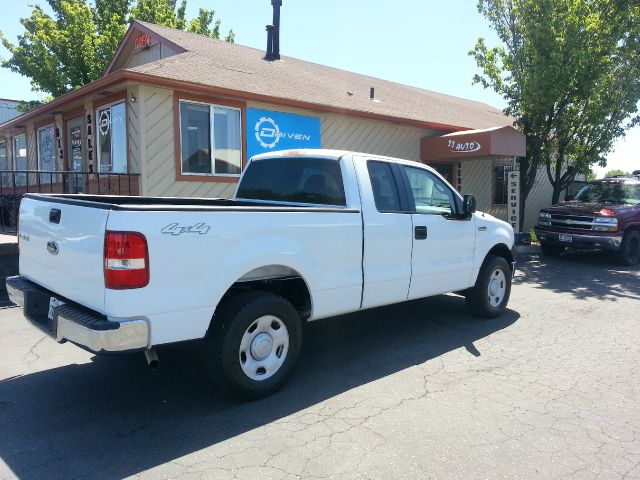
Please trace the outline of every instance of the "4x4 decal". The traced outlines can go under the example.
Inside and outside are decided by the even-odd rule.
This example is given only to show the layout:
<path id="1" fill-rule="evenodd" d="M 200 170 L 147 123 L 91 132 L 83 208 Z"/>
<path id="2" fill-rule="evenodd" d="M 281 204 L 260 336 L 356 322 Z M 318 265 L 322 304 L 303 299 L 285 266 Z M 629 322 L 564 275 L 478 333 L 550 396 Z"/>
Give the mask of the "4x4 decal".
<path id="1" fill-rule="evenodd" d="M 190 226 L 181 226 L 177 223 L 172 223 L 162 228 L 161 233 L 166 234 L 176 235 L 180 235 L 186 233 L 196 233 L 202 235 L 206 234 L 210 231 L 210 226 L 203 223 L 198 223 L 194 225 Z"/>

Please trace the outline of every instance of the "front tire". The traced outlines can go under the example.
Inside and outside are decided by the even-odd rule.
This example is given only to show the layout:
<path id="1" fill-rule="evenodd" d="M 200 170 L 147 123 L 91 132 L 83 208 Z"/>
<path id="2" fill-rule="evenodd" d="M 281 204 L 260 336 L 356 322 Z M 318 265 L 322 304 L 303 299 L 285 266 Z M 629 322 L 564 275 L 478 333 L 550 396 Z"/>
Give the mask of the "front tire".
<path id="1" fill-rule="evenodd" d="M 206 356 L 211 378 L 218 388 L 228 394 L 248 399 L 256 399 L 266 397 L 283 386 L 293 373 L 302 345 L 302 330 L 300 317 L 292 305 L 282 297 L 271 293 L 259 292 L 249 292 L 236 295 L 221 305 L 214 316 L 207 342 Z"/>
<path id="2" fill-rule="evenodd" d="M 468 308 L 476 315 L 485 318 L 494 318 L 500 316 L 506 309 L 510 297 L 512 272 L 506 259 L 500 256 L 490 255 L 485 260 L 480 270 L 475 286 L 467 291 L 466 301 Z"/>
<path id="3" fill-rule="evenodd" d="M 617 255 L 620 263 L 625 266 L 634 266 L 640 263 L 640 233 L 635 230 L 631 230 L 626 232 L 623 238 L 620 249 Z"/>

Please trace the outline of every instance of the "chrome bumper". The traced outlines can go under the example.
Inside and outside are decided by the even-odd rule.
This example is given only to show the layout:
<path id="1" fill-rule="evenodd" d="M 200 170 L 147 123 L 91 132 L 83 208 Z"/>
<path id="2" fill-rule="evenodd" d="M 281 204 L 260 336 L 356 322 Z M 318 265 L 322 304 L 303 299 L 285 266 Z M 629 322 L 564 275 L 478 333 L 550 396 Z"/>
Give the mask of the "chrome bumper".
<path id="1" fill-rule="evenodd" d="M 571 248 L 586 249 L 597 249 L 615 251 L 620 249 L 623 236 L 604 236 L 586 235 L 579 233 L 563 233 L 544 230 L 538 227 L 534 228 L 539 241 L 545 241 Z M 571 242 L 560 241 L 559 234 L 570 236 L 572 240 Z"/>
<path id="2" fill-rule="evenodd" d="M 149 341 L 149 331 L 147 322 L 141 319 L 127 320 L 118 322 L 109 320 L 103 315 L 72 303 L 21 277 L 17 276 L 7 278 L 6 285 L 9 297 L 12 302 L 22 307 L 24 315 L 30 322 L 60 343 L 69 341 L 95 353 L 119 352 L 146 349 Z M 49 301 L 52 296 L 66 303 L 53 309 L 52 319 L 48 318 Z"/>

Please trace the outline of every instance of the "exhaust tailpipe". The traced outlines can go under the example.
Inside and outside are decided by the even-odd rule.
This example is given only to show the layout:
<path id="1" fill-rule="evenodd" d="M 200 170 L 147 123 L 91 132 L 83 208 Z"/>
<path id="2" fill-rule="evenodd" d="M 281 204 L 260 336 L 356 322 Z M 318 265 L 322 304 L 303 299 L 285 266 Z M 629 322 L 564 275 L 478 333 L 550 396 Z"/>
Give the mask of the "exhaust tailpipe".
<path id="1" fill-rule="evenodd" d="M 155 350 L 156 349 L 149 349 L 144 352 L 146 360 L 149 366 L 152 370 L 158 370 L 158 369 L 160 365 L 159 359 Z"/>

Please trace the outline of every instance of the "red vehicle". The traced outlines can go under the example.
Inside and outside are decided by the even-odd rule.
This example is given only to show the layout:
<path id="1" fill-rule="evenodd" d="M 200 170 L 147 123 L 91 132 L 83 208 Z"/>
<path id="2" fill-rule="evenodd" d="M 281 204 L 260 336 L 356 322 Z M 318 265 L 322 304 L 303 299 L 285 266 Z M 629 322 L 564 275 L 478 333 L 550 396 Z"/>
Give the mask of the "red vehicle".
<path id="1" fill-rule="evenodd" d="M 557 255 L 568 249 L 596 249 L 614 252 L 622 265 L 632 266 L 640 263 L 640 170 L 634 172 L 633 177 L 615 177 L 594 181 L 586 185 L 572 198 L 568 196 L 564 203 L 541 210 L 535 231 L 544 254 Z"/>

